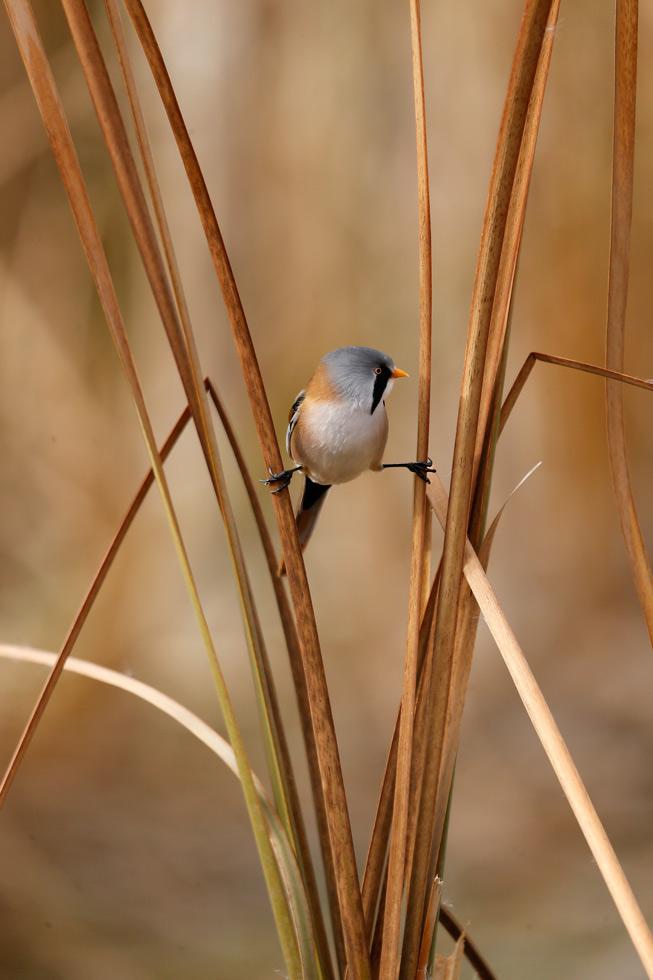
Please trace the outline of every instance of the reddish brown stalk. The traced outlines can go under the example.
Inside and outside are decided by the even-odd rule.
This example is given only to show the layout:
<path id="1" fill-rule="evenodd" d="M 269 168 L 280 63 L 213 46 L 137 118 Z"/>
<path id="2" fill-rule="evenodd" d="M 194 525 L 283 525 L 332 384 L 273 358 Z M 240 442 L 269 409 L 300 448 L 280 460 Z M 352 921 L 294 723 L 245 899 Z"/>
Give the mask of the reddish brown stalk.
<path id="1" fill-rule="evenodd" d="M 552 0 L 527 0 L 515 55 L 500 131 L 484 222 L 472 300 L 452 468 L 452 477 L 442 561 L 442 578 L 438 596 L 434 653 L 439 671 L 433 671 L 429 702 L 433 707 L 433 749 L 425 771 L 406 923 L 401 980 L 412 980 L 416 969 L 433 844 L 433 825 L 447 719 L 458 606 L 473 480 L 474 453 L 477 435 L 485 358 L 507 212 L 540 52 Z"/>
<path id="2" fill-rule="evenodd" d="M 129 55 L 117 0 L 105 0 L 107 15 L 114 39 L 128 96 L 139 147 L 178 311 L 191 360 L 195 354 L 192 324 L 147 131 Z M 280 812 L 287 813 L 298 852 L 299 862 L 303 871 L 319 957 L 327 978 L 332 977 L 331 961 L 310 852 L 306 838 L 304 823 L 282 723 L 278 711 L 275 689 L 264 645 L 260 643 L 259 657 L 266 689 L 264 693 L 266 708 L 262 724 L 268 726 L 281 764 L 279 770 L 284 786 L 285 800 L 279 801 Z M 229 420 L 211 382 L 205 379 L 205 385 L 220 417 L 238 465 L 252 508 L 269 569 L 288 650 L 296 689 L 302 686 L 303 676 L 297 667 L 299 652 L 297 633 L 285 590 L 274 572 L 276 559 L 259 500 Z M 310 720 L 305 694 L 298 701 L 303 732 L 310 731 Z M 324 822 L 318 818 L 321 848 L 328 847 Z M 330 898 L 335 897 L 335 885 L 330 875 L 327 882 Z M 341 951 L 343 938 L 337 933 L 335 939 Z M 307 752 L 311 749 L 310 739 L 305 737 Z M 314 781 L 313 766 L 309 770 Z"/>
<path id="3" fill-rule="evenodd" d="M 500 399 L 504 384 L 513 290 L 516 275 L 530 182 L 559 11 L 559 0 L 553 0 L 550 10 L 538 60 L 509 204 L 490 324 L 473 469 L 474 493 L 469 522 L 469 535 L 475 547 L 479 548 L 485 525 L 490 494 L 493 465 L 499 432 Z M 472 663 L 478 618 L 477 606 L 467 584 L 463 581 L 459 597 L 459 615 L 455 639 L 447 724 L 444 739 L 442 770 L 439 779 L 434 819 L 434 839 L 440 843 L 431 856 L 431 874 L 443 872 L 445 854 L 442 839 L 450 798 L 462 717 Z"/>
<path id="4" fill-rule="evenodd" d="M 417 977 L 426 977 L 431 948 L 435 933 L 435 929 L 440 909 L 442 881 L 436 874 L 432 881 L 428 902 L 423 933 L 421 939 L 417 971 Z"/>
<path id="5" fill-rule="evenodd" d="M 230 421 L 211 381 L 207 379 L 206 384 L 209 395 L 218 413 L 242 477 L 258 530 L 276 599 L 292 672 L 305 747 L 309 762 L 308 766 L 316 809 L 316 816 L 321 852 L 323 857 L 330 904 L 337 912 L 337 899 L 336 886 L 328 859 L 328 831 L 326 823 L 326 815 L 320 805 L 323 801 L 320 785 L 315 746 L 312 736 L 311 722 L 304 676 L 302 671 L 296 628 L 284 586 L 277 573 L 278 562 L 260 503 L 259 494 L 252 480 Z M 315 928 L 325 969 L 331 974 L 331 966 L 326 937 L 320 935 L 324 928 L 312 863 L 307 843 L 304 838 L 302 848 L 306 848 L 306 854 L 302 856 L 306 864 L 307 892 L 310 902 L 318 904 L 313 911 L 316 918 Z M 340 932 L 335 932 L 338 917 L 334 918 L 334 940 L 338 951 L 338 960 L 344 962 L 343 938 Z M 302 824 L 302 838 L 305 831 Z"/>
<path id="6" fill-rule="evenodd" d="M 91 20 L 82 0 L 61 0 L 101 128 L 135 239 L 186 395 L 210 477 L 223 517 L 243 612 L 243 620 L 247 642 L 260 677 L 264 677 L 266 655 L 263 635 L 221 466 L 217 442 L 211 421 L 192 329 L 187 321 L 180 322 L 126 132 L 113 89 Z M 266 698 L 269 693 L 264 684 L 263 693 Z"/>
<path id="7" fill-rule="evenodd" d="M 394 793 L 400 718 L 398 714 L 386 765 L 363 877 L 362 896 L 368 935 L 371 940 L 374 923 L 374 914 L 378 903 L 386 865 L 386 857 L 392 814 L 392 805 Z M 439 578 L 437 576 L 430 593 L 420 630 L 418 660 L 418 677 L 421 686 L 422 670 L 431 628 Z"/>
<path id="8" fill-rule="evenodd" d="M 252 661 L 254 680 L 259 692 L 260 714 L 271 773 L 276 773 L 275 794 L 280 813 L 292 837 L 301 834 L 301 815 L 293 804 L 298 802 L 268 657 L 232 509 L 223 478 L 217 445 L 199 375 L 199 363 L 190 321 L 187 316 L 179 321 L 123 122 L 92 24 L 82 0 L 62 0 L 63 5 L 133 230 L 183 384 L 223 517 L 243 610 L 243 619 Z M 146 157 L 146 171 L 152 185 L 153 168 L 151 159 Z M 161 205 L 160 198 L 154 193 L 155 204 Z M 130 90 L 133 108 L 135 94 Z M 161 218 L 162 207 L 156 211 Z"/>
<path id="9" fill-rule="evenodd" d="M 109 76 L 90 18 L 82 0 L 61 0 L 75 46 L 116 176 L 125 207 L 160 316 L 167 333 L 193 418 L 198 419 L 200 415 L 198 394 L 192 378 L 185 341 L 159 250 L 155 232 L 152 224 L 125 128 Z M 198 421 L 198 434 L 202 442 L 201 425 Z"/>
<path id="10" fill-rule="evenodd" d="M 599 869 L 648 976 L 653 980 L 653 936 L 565 743 L 514 633 L 499 603 L 481 563 L 470 542 L 466 539 L 464 573 L 544 750 Z M 441 525 L 446 525 L 447 495 L 439 476 L 435 474 L 427 491 L 428 499 Z"/>
<path id="11" fill-rule="evenodd" d="M 615 83 L 612 199 L 606 343 L 606 367 L 622 372 L 624 364 L 624 343 L 628 290 L 630 239 L 632 211 L 636 110 L 638 0 L 616 0 Z M 607 434 L 613 486 L 622 530 L 640 603 L 644 614 L 650 640 L 653 645 L 653 575 L 640 528 L 628 465 L 622 387 L 608 382 L 606 388 Z"/>
<path id="12" fill-rule="evenodd" d="M 400 953 L 401 922 L 406 872 L 406 848 L 410 792 L 412 747 L 420 625 L 425 604 L 424 587 L 428 587 L 431 519 L 423 481 L 416 479 L 414 483 L 414 501 L 407 637 L 398 743 L 395 788 L 388 861 L 387 885 L 379 976 L 383 980 L 393 980 L 397 973 Z M 420 14 L 420 0 L 410 0 L 411 38 L 417 155 L 419 234 L 419 375 L 417 443 L 416 458 L 422 460 L 428 458 L 430 401 L 432 305 L 432 267 L 430 205 Z"/>
<path id="13" fill-rule="evenodd" d="M 11 26 L 39 108 L 71 207 L 82 245 L 121 367 L 129 386 L 157 482 L 189 596 L 192 602 L 227 729 L 237 762 L 252 829 L 256 842 L 282 949 L 289 973 L 298 977 L 300 969 L 299 949 L 279 868 L 272 849 L 265 816 L 254 782 L 245 747 L 199 595 L 160 458 L 151 422 L 136 369 L 107 261 L 61 100 L 42 44 L 29 0 L 5 0 Z"/>
<path id="14" fill-rule="evenodd" d="M 312 725 L 328 824 L 331 857 L 336 881 L 340 913 L 348 963 L 356 980 L 369 980 L 369 965 L 361 898 L 346 797 L 328 692 L 311 598 L 289 494 L 284 492 L 273 497 L 291 595 L 299 631 L 302 662 L 309 697 Z M 282 461 L 262 377 L 240 298 L 209 194 L 172 87 L 161 53 L 140 0 L 124 0 L 151 69 L 170 122 L 198 209 L 225 302 L 267 470 L 278 471 L 282 468 Z"/>
<path id="15" fill-rule="evenodd" d="M 495 397 L 498 376 L 506 342 L 508 320 L 525 216 L 534 159 L 559 12 L 560 0 L 553 0 L 543 40 L 528 110 L 507 214 L 505 235 L 503 240 L 490 326 L 475 454 L 475 471 L 478 472 L 483 447 L 490 434 L 490 415 Z"/>
<path id="16" fill-rule="evenodd" d="M 646 390 L 653 391 L 653 381 L 626 374 L 586 362 L 571 359 L 538 352 L 531 352 L 527 357 L 502 405 L 499 431 L 502 432 L 533 368 L 537 362 L 547 363 L 610 379 L 628 385 Z"/>
<path id="17" fill-rule="evenodd" d="M 612 379 L 618 382 L 653 391 L 653 382 L 627 375 L 584 362 L 532 352 L 525 361 L 503 405 L 499 430 L 500 435 L 535 363 L 540 361 Z M 457 653 L 452 684 L 453 689 L 458 692 L 455 701 L 462 706 L 472 662 L 472 654 L 478 616 L 477 604 L 465 583 L 463 603 L 466 611 L 460 633 L 460 644 L 457 638 Z M 455 762 L 456 748 L 455 725 L 448 729 L 445 745 L 442 786 L 450 784 Z M 490 550 L 501 511 L 490 528 L 478 552 L 479 558 L 485 568 L 489 559 Z M 435 829 L 437 834 L 444 821 L 444 809 L 439 809 L 445 801 L 441 800 L 436 815 Z"/>

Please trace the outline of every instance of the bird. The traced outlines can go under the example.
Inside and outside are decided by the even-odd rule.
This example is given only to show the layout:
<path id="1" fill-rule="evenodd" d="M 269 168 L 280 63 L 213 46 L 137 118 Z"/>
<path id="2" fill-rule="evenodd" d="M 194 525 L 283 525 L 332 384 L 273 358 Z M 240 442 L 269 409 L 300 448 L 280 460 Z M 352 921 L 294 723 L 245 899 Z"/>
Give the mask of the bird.
<path id="1" fill-rule="evenodd" d="M 388 464 L 382 461 L 388 434 L 388 419 L 385 404 L 396 380 L 410 376 L 397 366 L 390 356 L 378 350 L 363 346 L 345 346 L 332 351 L 323 356 L 306 386 L 296 397 L 289 412 L 286 445 L 287 453 L 296 465 L 279 472 L 270 471 L 267 479 L 260 481 L 278 494 L 288 487 L 295 473 L 301 472 L 306 480 L 296 519 L 302 550 L 307 546 L 327 493 L 331 487 L 349 482 L 368 470 L 377 471 L 390 468 L 406 468 L 428 484 L 428 473 L 433 473 L 432 460 Z"/>

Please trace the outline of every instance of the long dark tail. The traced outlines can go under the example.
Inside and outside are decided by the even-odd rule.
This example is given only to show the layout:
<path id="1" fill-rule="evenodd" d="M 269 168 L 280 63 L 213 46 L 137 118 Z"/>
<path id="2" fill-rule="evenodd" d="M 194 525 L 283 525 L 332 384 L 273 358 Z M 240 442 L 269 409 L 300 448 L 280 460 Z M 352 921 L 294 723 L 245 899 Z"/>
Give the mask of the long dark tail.
<path id="1" fill-rule="evenodd" d="M 316 483 L 306 476 L 302 500 L 296 515 L 296 522 L 299 534 L 299 538 L 302 550 L 304 550 L 310 538 L 325 499 L 326 494 L 331 485 L 324 485 Z M 282 560 L 279 570 L 279 575 L 286 575 L 285 565 Z"/>

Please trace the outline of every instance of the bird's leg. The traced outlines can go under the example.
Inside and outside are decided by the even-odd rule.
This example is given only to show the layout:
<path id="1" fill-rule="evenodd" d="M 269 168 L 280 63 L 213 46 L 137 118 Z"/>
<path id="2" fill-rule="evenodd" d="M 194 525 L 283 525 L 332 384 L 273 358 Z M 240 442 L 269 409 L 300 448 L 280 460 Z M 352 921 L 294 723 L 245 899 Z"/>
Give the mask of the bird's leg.
<path id="1" fill-rule="evenodd" d="M 300 465 L 293 468 L 284 470 L 278 473 L 269 470 L 270 475 L 268 479 L 258 481 L 269 487 L 279 484 L 271 492 L 276 494 L 287 488 L 291 481 L 294 474 L 302 468 Z"/>
<path id="2" fill-rule="evenodd" d="M 437 472 L 433 465 L 433 461 L 429 458 L 424 461 L 420 461 L 400 463 L 382 464 L 382 468 L 406 468 L 426 483 L 430 483 L 427 474 Z"/>

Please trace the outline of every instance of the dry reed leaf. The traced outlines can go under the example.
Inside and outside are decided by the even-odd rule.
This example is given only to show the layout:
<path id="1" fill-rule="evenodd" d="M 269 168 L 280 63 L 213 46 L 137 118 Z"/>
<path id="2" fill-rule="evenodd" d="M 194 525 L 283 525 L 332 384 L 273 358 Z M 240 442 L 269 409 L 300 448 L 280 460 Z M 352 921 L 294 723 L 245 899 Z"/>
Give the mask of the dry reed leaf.
<path id="1" fill-rule="evenodd" d="M 239 781 L 240 775 L 234 751 L 228 741 L 187 708 L 157 689 L 135 678 L 86 660 L 70 657 L 63 668 L 66 672 L 85 677 L 135 696 L 172 719 L 213 752 Z M 301 939 L 300 950 L 304 978 L 316 980 L 318 976 L 313 966 L 313 941 L 310 918 L 303 913 L 308 905 L 298 867 L 284 828 L 259 778 L 253 773 L 254 785 L 268 820 L 271 843 L 275 853 L 298 935 Z M 0 644 L 0 658 L 52 668 L 57 663 L 58 655 L 49 651 L 9 644 Z M 150 473 L 150 486 L 154 478 Z"/>
<path id="2" fill-rule="evenodd" d="M 627 930 L 648 977 L 653 978 L 653 937 L 625 875 L 596 812 L 555 721 L 479 560 L 470 543 L 466 540 L 464 573 L 489 629 L 502 656 L 536 733 L 542 745 Z M 428 498 L 441 525 L 445 525 L 447 508 L 447 494 L 436 473 L 427 491 Z"/>
<path id="3" fill-rule="evenodd" d="M 494 461 L 498 442 L 501 398 L 506 370 L 513 292 L 532 170 L 559 11 L 559 0 L 551 4 L 533 81 L 508 209 L 490 321 L 472 476 L 473 493 L 468 534 L 480 553 L 485 549 L 484 568 L 487 563 L 496 526 L 483 538 L 489 502 Z M 462 583 L 458 600 L 459 608 L 450 685 L 447 701 L 448 720 L 443 737 L 443 747 L 434 814 L 433 835 L 439 846 L 431 859 L 431 866 L 443 874 L 445 854 L 442 838 L 453 789 L 453 776 L 463 710 L 472 663 L 478 620 L 478 608 L 466 583 Z"/>
<path id="4" fill-rule="evenodd" d="M 501 411 L 499 431 L 502 432 L 518 398 L 536 362 L 547 363 L 611 379 L 627 385 L 641 388 L 645 390 L 653 391 L 653 381 L 626 374 L 589 363 L 539 352 L 531 352 L 525 360 L 502 406 Z"/>
<path id="5" fill-rule="evenodd" d="M 479 617 L 479 608 L 466 580 L 461 591 L 459 621 L 456 632 L 456 647 L 451 681 L 452 701 L 456 714 L 445 732 L 441 776 L 434 817 L 434 833 L 437 839 L 443 836 L 450 804 L 463 708 L 473 661 L 473 653 Z M 487 568 L 494 539 L 507 505 L 528 480 L 539 468 L 542 463 L 537 463 L 525 475 L 513 489 L 501 506 L 486 533 L 478 552 L 479 559 L 484 570 Z M 439 873 L 443 871 L 444 853 L 442 849 L 438 855 L 436 866 Z"/>
<path id="6" fill-rule="evenodd" d="M 50 149 L 41 124 L 30 111 L 33 98 L 31 89 L 27 81 L 19 80 L 0 94 L 0 133 L 20 133 L 20 139 L 7 139 L 3 141 L 3 152 L 0 158 L 0 188 L 4 188 Z M 76 58 L 69 45 L 64 45 L 52 55 L 51 60 L 54 76 L 60 79 L 63 96 L 73 128 L 84 125 L 89 117 L 88 101 L 76 85 Z"/>
<path id="7" fill-rule="evenodd" d="M 495 399 L 498 374 L 507 338 L 506 332 L 518 257 L 519 253 L 534 159 L 559 12 L 560 0 L 554 0 L 551 7 L 538 61 L 511 193 L 492 310 L 484 372 L 475 456 L 475 469 L 478 470 L 484 443 L 490 435 L 488 427 L 491 409 Z"/>
<path id="8" fill-rule="evenodd" d="M 291 977 L 299 977 L 301 969 L 297 940 L 274 854 L 271 847 L 264 816 L 253 783 L 248 759 L 190 565 L 156 444 L 107 262 L 66 118 L 41 40 L 29 0 L 4 0 L 11 26 L 34 93 L 71 206 L 82 244 L 122 369 L 128 382 L 159 489 L 182 571 L 206 651 L 228 733 L 238 762 L 243 790 L 285 960 Z M 9 786 L 21 758 L 16 754 L 3 780 Z M 93 47 L 83 35 L 86 58 L 92 66 Z M 33 713 L 26 730 L 26 736 L 33 731 L 39 719 Z M 45 685 L 51 689 L 56 681 L 54 669 Z M 79 13 L 84 36 L 84 17 L 74 3 L 75 12 Z M 23 752 L 29 739 L 22 739 Z"/>
<path id="9" fill-rule="evenodd" d="M 222 513 L 239 595 L 267 757 L 279 810 L 288 827 L 293 828 L 287 787 L 294 781 L 289 768 L 289 753 L 282 748 L 283 733 L 268 656 L 231 503 L 224 478 L 215 432 L 211 423 L 208 401 L 202 381 L 199 359 L 189 317 L 179 320 L 123 122 L 92 24 L 82 0 L 63 0 L 64 9 L 101 127 L 135 238 L 187 397 L 212 482 Z M 152 181 L 153 167 L 151 156 L 145 157 L 147 177 Z M 147 141 L 144 128 L 141 132 L 141 146 Z M 128 60 L 123 48 L 123 69 Z M 162 207 L 162 202 L 154 190 L 153 196 Z M 137 114 L 137 126 L 143 119 Z M 136 94 L 132 87 L 132 101 Z"/>
<path id="10" fill-rule="evenodd" d="M 333 976 L 327 939 L 320 906 L 316 880 L 294 776 L 269 661 L 255 612 L 255 605 L 236 528 L 228 522 L 227 530 L 243 605 L 261 722 L 277 806 L 291 836 L 305 880 L 320 960 L 327 980 Z M 200 368 L 189 310 L 159 183 L 146 125 L 126 42 L 117 0 L 105 0 L 105 7 L 117 50 L 159 234 L 190 360 L 193 384 Z M 204 383 L 222 421 L 248 494 L 271 577 L 289 654 L 295 685 L 302 685 L 303 677 L 297 667 L 299 649 L 295 626 L 284 589 L 274 570 L 274 552 L 257 496 L 233 430 L 213 385 Z M 210 463 L 220 460 L 211 424 L 208 418 L 205 423 Z M 222 509 L 221 497 L 227 496 L 227 507 L 231 511 L 227 495 L 222 489 L 222 473 L 219 467 L 212 475 Z M 305 739 L 310 720 L 299 698 Z"/>
<path id="11" fill-rule="evenodd" d="M 427 905 L 424 928 L 421 940 L 417 971 L 417 977 L 426 977 L 428 964 L 431 958 L 431 950 L 435 935 L 435 929 L 440 907 L 442 892 L 442 880 L 436 875 L 432 882 Z"/>
<path id="12" fill-rule="evenodd" d="M 637 60 L 638 0 L 616 0 L 614 133 L 613 148 L 612 200 L 606 342 L 606 367 L 622 372 L 624 364 L 624 342 L 628 289 L 630 238 L 632 211 L 635 131 Z M 640 528 L 628 466 L 623 403 L 623 388 L 608 381 L 606 385 L 606 405 L 609 454 L 613 486 L 622 530 L 639 600 L 644 614 L 650 640 L 653 645 L 653 575 Z"/>
<path id="13" fill-rule="evenodd" d="M 416 968 L 429 873 L 432 865 L 433 839 L 432 829 L 444 746 L 462 571 L 473 482 L 473 467 L 482 389 L 483 371 L 507 212 L 538 62 L 551 7 L 551 0 L 527 0 L 519 33 L 498 140 L 483 226 L 472 299 L 453 458 L 451 492 L 445 530 L 440 587 L 438 594 L 433 659 L 439 668 L 431 671 L 432 682 L 429 700 L 433 713 L 428 726 L 433 734 L 429 762 L 425 768 L 405 928 L 401 980 L 412 980 Z M 435 841 L 435 850 L 439 850 L 439 841 Z"/>
<path id="14" fill-rule="evenodd" d="M 280 812 L 288 827 L 292 825 L 286 788 L 293 778 L 291 773 L 284 772 L 281 723 L 267 652 L 231 503 L 223 475 L 217 441 L 202 380 L 195 340 L 189 318 L 179 320 L 123 121 L 92 23 L 82 0 L 62 0 L 63 5 L 138 248 L 174 356 L 222 514 L 238 589 L 267 757 Z M 152 158 L 146 156 L 145 167 L 149 180 L 153 177 Z M 123 70 L 128 59 L 123 48 Z M 146 140 L 146 134 L 141 130 L 141 146 Z M 133 99 L 136 95 L 133 88 L 129 91 Z M 143 119 L 137 114 L 137 126 Z M 287 750 L 284 760 L 289 763 Z"/>
<path id="15" fill-rule="evenodd" d="M 400 719 L 398 714 L 388 755 L 364 870 L 362 892 L 364 912 L 369 938 L 373 938 L 374 916 L 379 899 L 386 862 L 386 856 L 392 811 Z M 438 580 L 437 576 L 431 591 L 420 629 L 418 660 L 418 673 L 420 682 L 434 612 Z"/>
<path id="16" fill-rule="evenodd" d="M 285 565 L 300 638 L 300 647 L 322 789 L 324 797 L 323 809 L 329 837 L 331 872 L 336 882 L 340 920 L 348 962 L 356 977 L 367 980 L 370 972 L 361 897 L 346 797 L 328 692 L 311 598 L 289 494 L 285 492 L 273 496 Z M 270 471 L 279 471 L 283 466 L 263 381 L 240 298 L 209 194 L 158 45 L 140 0 L 124 0 L 148 61 L 174 135 L 196 203 L 225 303 L 266 466 Z"/>
<path id="17" fill-rule="evenodd" d="M 475 547 L 480 545 L 486 522 L 499 429 L 500 410 L 508 356 L 509 339 L 511 331 L 513 289 L 516 278 L 529 189 L 534 159 L 559 12 L 559 0 L 554 0 L 551 6 L 536 70 L 508 211 L 489 332 L 474 463 L 474 493 L 469 528 L 469 537 Z"/>
<path id="18" fill-rule="evenodd" d="M 386 842 L 391 818 L 391 801 L 395 774 L 399 718 L 397 720 L 386 766 L 368 853 L 363 880 L 363 901 L 369 936 L 373 935 L 374 915 L 384 883 Z M 460 696 L 463 701 L 471 664 L 471 657 L 479 608 L 465 583 L 467 592 L 465 596 L 458 641 L 466 655 L 458 658 L 452 680 L 454 689 L 461 692 Z M 416 727 L 419 738 L 418 748 L 427 752 L 428 740 L 424 732 L 425 715 L 423 711 L 426 683 L 422 673 L 430 634 L 438 580 L 436 576 L 420 631 L 420 644 L 418 660 L 418 717 Z M 484 538 L 478 555 L 486 569 L 496 532 L 508 504 L 540 466 L 539 461 L 521 479 L 510 493 L 495 516 Z M 455 759 L 455 745 L 451 738 L 445 745 L 445 773 L 451 773 Z M 481 975 L 491 977 L 491 969 L 482 960 Z M 442 814 L 436 811 L 436 824 L 444 823 L 444 808 Z M 451 932 L 451 921 L 447 922 L 447 929 Z M 411 800 L 411 808 L 415 808 L 415 801 Z"/>
<path id="19" fill-rule="evenodd" d="M 406 880 L 406 850 L 412 761 L 413 724 L 415 707 L 420 626 L 427 596 L 430 561 L 431 513 L 426 501 L 424 480 L 414 479 L 414 493 L 407 635 L 397 753 L 395 788 L 389 846 L 386 897 L 379 974 L 380 980 L 394 980 L 399 964 L 403 899 Z M 431 370 L 432 289 L 431 221 L 421 33 L 420 0 L 410 0 L 410 19 L 417 158 L 419 251 L 419 369 L 418 414 L 416 460 L 428 458 Z"/>

